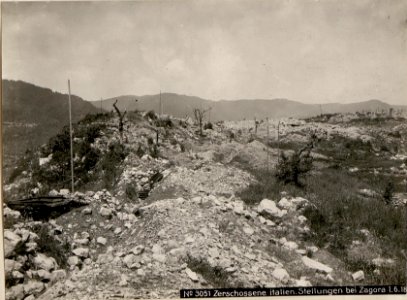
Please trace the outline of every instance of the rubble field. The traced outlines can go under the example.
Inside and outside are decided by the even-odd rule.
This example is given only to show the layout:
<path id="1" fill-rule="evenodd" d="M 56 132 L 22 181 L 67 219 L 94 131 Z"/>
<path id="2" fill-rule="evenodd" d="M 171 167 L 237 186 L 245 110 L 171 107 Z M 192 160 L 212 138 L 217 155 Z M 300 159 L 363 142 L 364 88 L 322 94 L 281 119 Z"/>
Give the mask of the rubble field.
<path id="1" fill-rule="evenodd" d="M 395 181 L 385 208 L 388 214 L 406 209 L 407 195 L 404 186 L 407 173 L 407 125 L 404 121 L 389 127 L 378 127 L 288 120 L 277 129 L 277 122 L 261 123 L 256 131 L 246 123 L 222 122 L 204 130 L 201 137 L 198 125 L 172 118 L 163 126 L 153 117 L 139 112 L 127 115 L 124 132 L 118 132 L 118 118 L 111 114 L 81 125 L 81 134 L 75 139 L 75 159 L 77 171 L 82 177 L 75 182 L 77 192 L 71 193 L 69 171 L 60 174 L 68 166 L 61 163 L 55 142 L 38 150 L 32 157 L 22 159 L 23 165 L 13 181 L 4 187 L 4 228 L 6 300 L 55 299 L 101 299 L 178 298 L 180 289 L 192 288 L 305 286 L 324 285 L 331 286 L 382 283 L 391 284 L 385 280 L 406 280 L 391 274 L 405 264 L 400 253 L 407 249 L 381 248 L 382 236 L 361 221 L 357 229 L 348 230 L 338 227 L 337 235 L 352 233 L 344 249 L 336 251 L 329 231 L 323 232 L 324 228 L 334 225 L 321 208 L 323 186 L 316 188 L 315 178 L 323 178 L 327 168 L 332 175 L 339 169 L 346 180 L 357 182 L 348 194 L 360 203 L 382 203 L 382 191 L 371 183 L 385 176 Z M 278 167 L 281 153 L 290 156 L 309 141 L 310 132 L 320 140 L 312 151 L 313 167 L 302 188 L 279 185 L 279 190 L 255 203 L 241 196 L 250 188 L 263 182 L 256 171 L 271 172 Z M 52 212 L 42 214 L 16 205 L 26 198 Z M 45 197 L 69 200 L 56 203 Z M 60 213 L 53 214 L 56 205 L 60 205 Z M 405 247 L 406 243 L 401 239 L 396 246 Z M 395 225 L 399 226 L 401 221 L 393 220 Z M 61 175 L 61 181 L 52 181 Z"/>

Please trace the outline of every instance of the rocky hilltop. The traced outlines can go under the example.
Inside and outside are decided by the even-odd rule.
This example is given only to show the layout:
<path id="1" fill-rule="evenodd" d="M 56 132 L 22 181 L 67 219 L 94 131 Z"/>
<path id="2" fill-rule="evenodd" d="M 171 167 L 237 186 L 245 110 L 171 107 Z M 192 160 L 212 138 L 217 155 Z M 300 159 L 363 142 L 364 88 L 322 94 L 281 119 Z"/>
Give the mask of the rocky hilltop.
<path id="1" fill-rule="evenodd" d="M 76 192 L 71 193 L 66 133 L 62 133 L 36 151 L 23 158 L 15 169 L 11 183 L 5 187 L 4 226 L 7 299 L 50 299 L 177 298 L 181 288 L 302 286 L 388 283 L 405 284 L 405 241 L 402 237 L 406 198 L 402 178 L 407 174 L 406 159 L 406 140 L 407 124 L 403 121 L 390 120 L 378 132 L 376 128 L 354 123 L 342 124 L 288 119 L 282 122 L 241 123 L 237 122 L 206 124 L 201 134 L 199 126 L 187 120 L 166 117 L 161 119 L 154 113 L 133 112 L 126 115 L 123 132 L 118 129 L 119 119 L 116 115 L 106 114 L 89 117 L 75 125 L 74 144 L 75 184 Z M 310 153 L 313 166 L 297 185 L 277 180 L 274 172 L 281 168 L 282 157 L 291 157 L 310 141 L 310 131 L 319 142 Z M 379 187 L 362 179 L 379 172 L 395 182 L 389 200 Z M 335 182 L 323 182 L 333 177 L 344 186 L 350 179 L 345 197 L 338 198 Z M 358 223 L 352 216 L 368 206 L 379 215 L 362 215 Z M 372 159 L 381 159 L 381 166 Z M 385 225 L 380 218 L 388 218 Z"/>

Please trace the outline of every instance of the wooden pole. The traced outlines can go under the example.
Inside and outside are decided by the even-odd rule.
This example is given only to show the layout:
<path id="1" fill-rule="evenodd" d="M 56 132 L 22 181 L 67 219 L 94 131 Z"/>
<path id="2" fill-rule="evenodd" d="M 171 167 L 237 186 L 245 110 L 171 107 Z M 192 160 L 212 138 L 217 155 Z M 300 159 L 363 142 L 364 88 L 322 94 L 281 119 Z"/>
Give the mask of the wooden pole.
<path id="1" fill-rule="evenodd" d="M 160 91 L 160 116 L 161 116 L 163 112 L 162 111 L 162 104 L 161 93 L 161 89 Z"/>
<path id="2" fill-rule="evenodd" d="M 72 132 L 72 117 L 71 100 L 70 81 L 68 78 L 68 83 L 69 101 L 69 115 L 70 133 L 70 149 L 71 167 L 71 192 L 74 193 L 74 176 L 73 157 L 73 151 Z"/>
<path id="3" fill-rule="evenodd" d="M 277 134 L 278 150 L 278 164 L 280 161 L 280 123 L 281 121 L 279 120 L 277 128 Z"/>
<path id="4" fill-rule="evenodd" d="M 269 146 L 270 148 L 269 143 L 269 118 L 267 117 L 267 143 L 266 145 L 267 149 L 266 147 L 267 151 L 267 171 L 269 171 Z"/>

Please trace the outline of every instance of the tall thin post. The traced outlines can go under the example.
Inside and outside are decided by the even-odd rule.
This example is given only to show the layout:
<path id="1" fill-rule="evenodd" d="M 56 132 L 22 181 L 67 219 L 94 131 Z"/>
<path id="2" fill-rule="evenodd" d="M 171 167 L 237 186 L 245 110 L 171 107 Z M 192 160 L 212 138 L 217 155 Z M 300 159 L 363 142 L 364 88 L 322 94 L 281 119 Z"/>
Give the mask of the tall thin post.
<path id="1" fill-rule="evenodd" d="M 278 164 L 280 161 L 280 125 L 281 121 L 279 120 L 277 128 L 277 134 L 278 150 Z"/>
<path id="2" fill-rule="evenodd" d="M 72 118 L 71 99 L 70 81 L 68 78 L 68 83 L 69 101 L 69 115 L 70 133 L 70 149 L 71 167 L 71 192 L 74 193 L 74 176 L 73 157 L 73 151 L 72 132 Z"/>
<path id="3" fill-rule="evenodd" d="M 163 112 L 162 111 L 162 104 L 161 93 L 161 89 L 160 91 L 160 116 L 161 116 Z"/>
<path id="4" fill-rule="evenodd" d="M 102 115 L 102 98 L 101 96 L 100 103 L 100 112 Z"/>
<path id="5" fill-rule="evenodd" d="M 267 148 L 266 148 L 267 150 L 267 171 L 269 171 L 269 146 L 270 148 L 269 143 L 269 118 L 267 117 L 266 121 L 267 119 L 267 146 L 266 144 Z"/>

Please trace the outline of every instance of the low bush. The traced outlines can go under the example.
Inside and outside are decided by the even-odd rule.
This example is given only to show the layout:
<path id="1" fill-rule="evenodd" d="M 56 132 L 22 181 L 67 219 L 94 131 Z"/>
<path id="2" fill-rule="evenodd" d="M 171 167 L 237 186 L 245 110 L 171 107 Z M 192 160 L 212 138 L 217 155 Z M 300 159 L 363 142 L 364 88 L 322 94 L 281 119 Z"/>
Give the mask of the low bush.
<path id="1" fill-rule="evenodd" d="M 248 171 L 256 178 L 256 182 L 251 184 L 245 189 L 237 193 L 237 196 L 241 198 L 247 205 L 255 205 L 265 198 L 270 199 L 279 199 L 283 191 L 287 192 L 291 195 L 296 196 L 300 196 L 304 195 L 304 191 L 298 187 L 293 184 L 285 184 L 277 179 L 275 171 L 273 170 L 245 169 Z"/>
<path id="2" fill-rule="evenodd" d="M 205 130 L 210 129 L 208 130 L 213 130 L 213 124 L 210 122 L 209 122 L 205 124 L 204 127 Z"/>
<path id="3" fill-rule="evenodd" d="M 91 124 L 97 122 L 104 122 L 111 118 L 113 114 L 109 113 L 97 113 L 95 114 L 87 114 L 83 119 L 78 122 L 78 124 L 84 124 L 82 125 Z"/>
<path id="4" fill-rule="evenodd" d="M 209 283 L 210 283 L 213 288 L 230 288 L 229 274 L 222 269 L 222 268 L 217 266 L 213 267 L 204 259 L 199 259 L 193 258 L 189 256 L 186 262 L 189 268 L 193 271 L 202 275 L 203 278 Z"/>
<path id="5" fill-rule="evenodd" d="M 103 172 L 103 180 L 105 188 L 110 189 L 115 185 L 118 177 L 122 170 L 121 165 L 122 162 L 126 157 L 128 155 L 128 151 L 124 145 L 118 142 L 115 142 L 109 145 L 108 150 L 103 156 L 100 163 L 100 167 Z"/>
<path id="6" fill-rule="evenodd" d="M 127 184 L 126 187 L 125 191 L 127 199 L 130 200 L 136 200 L 138 197 L 138 192 L 136 187 L 135 184 Z"/>
<path id="7" fill-rule="evenodd" d="M 37 251 L 45 254 L 50 257 L 53 257 L 56 261 L 59 267 L 63 268 L 67 267 L 67 262 L 68 258 L 71 248 L 70 244 L 66 241 L 60 241 L 55 238 L 50 231 L 49 227 L 43 223 L 39 225 L 34 225 L 30 230 L 38 235 L 38 240 L 36 241 L 38 246 Z"/>
<path id="8" fill-rule="evenodd" d="M 311 155 L 311 150 L 313 149 L 316 137 L 314 135 L 305 147 L 299 150 L 294 151 L 294 153 L 290 156 L 285 155 L 282 151 L 280 160 L 277 165 L 276 170 L 276 176 L 279 180 L 285 184 L 289 183 L 293 183 L 297 186 L 302 187 L 304 183 L 300 182 L 300 177 L 305 175 L 312 170 L 313 159 Z"/>
<path id="9" fill-rule="evenodd" d="M 388 181 L 385 186 L 383 192 L 382 197 L 386 204 L 390 204 L 392 200 L 393 195 L 395 187 L 394 188 L 394 183 L 392 181 Z"/>
<path id="10" fill-rule="evenodd" d="M 158 118 L 155 112 L 153 111 L 155 110 L 151 110 L 149 111 L 145 114 L 145 118 L 150 119 L 154 121 L 158 119 Z"/>
<path id="11" fill-rule="evenodd" d="M 405 211 L 389 205 L 380 199 L 363 200 L 358 195 L 359 189 L 369 187 L 357 180 L 345 171 L 326 169 L 319 174 L 309 177 L 307 181 L 307 197 L 315 205 L 306 210 L 304 214 L 307 218 L 314 234 L 310 237 L 311 241 L 320 247 L 328 246 L 331 252 L 345 261 L 350 269 L 355 269 L 357 263 L 348 259 L 346 251 L 353 241 L 363 239 L 360 229 L 366 229 L 375 236 L 378 243 L 377 247 L 381 250 L 384 257 L 391 257 L 401 261 L 405 261 L 401 253 L 403 249 L 407 249 L 407 227 L 405 215 Z M 395 275 L 400 280 L 392 284 L 404 284 L 406 279 Z M 399 275 L 399 267 L 392 270 Z M 369 272 L 369 276 L 373 283 L 373 273 Z M 363 268 L 367 272 L 369 267 Z M 383 277 L 379 280 L 388 280 Z"/>

